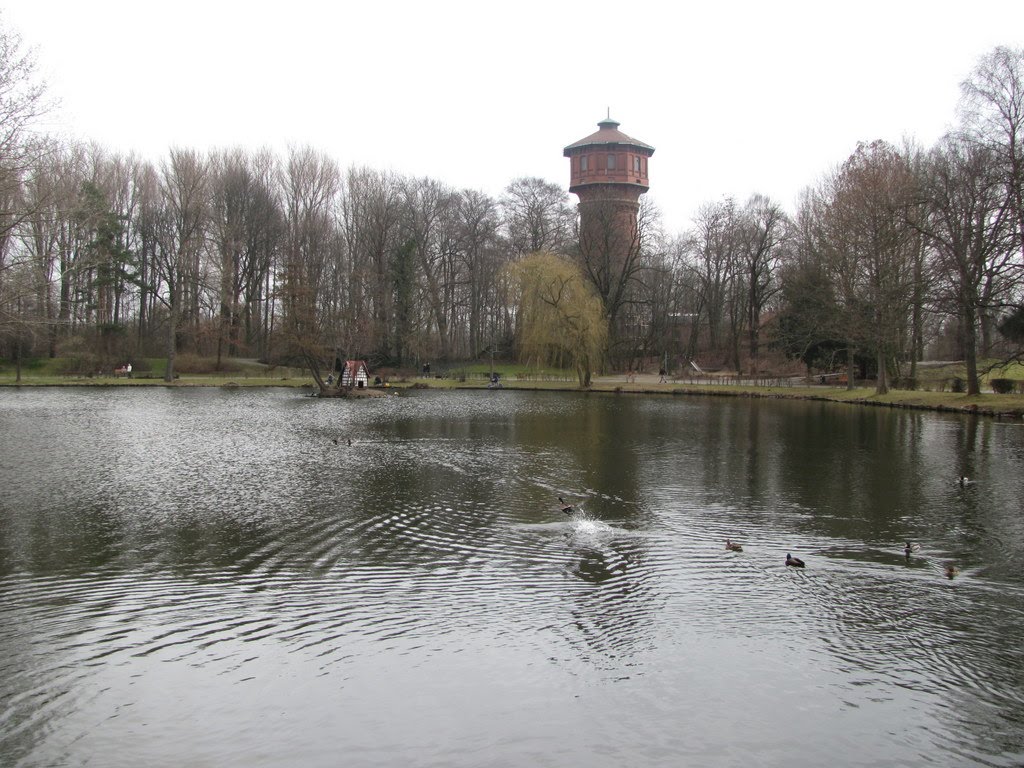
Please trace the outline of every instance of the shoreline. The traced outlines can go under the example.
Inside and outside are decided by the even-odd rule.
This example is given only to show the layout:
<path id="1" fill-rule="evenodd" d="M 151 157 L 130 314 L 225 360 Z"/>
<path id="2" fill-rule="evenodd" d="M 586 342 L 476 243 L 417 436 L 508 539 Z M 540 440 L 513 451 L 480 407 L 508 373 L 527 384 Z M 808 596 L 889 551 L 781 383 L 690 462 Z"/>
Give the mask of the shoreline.
<path id="1" fill-rule="evenodd" d="M 553 391 L 650 396 L 694 396 L 800 400 L 984 416 L 1002 420 L 1024 420 L 1024 395 L 1015 394 L 1003 395 L 987 393 L 972 397 L 961 393 L 909 390 L 892 390 L 886 395 L 876 395 L 873 389 L 859 388 L 852 390 L 811 385 L 796 385 L 789 387 L 719 384 L 686 384 L 679 382 L 659 383 L 653 375 L 648 375 L 651 381 L 626 382 L 623 376 L 596 377 L 590 389 L 582 390 L 572 380 L 503 380 L 501 391 Z M 107 378 L 56 380 L 53 376 L 18 382 L 0 380 L 0 390 L 9 389 L 58 387 L 216 387 L 228 389 L 263 388 L 285 388 L 315 391 L 312 382 L 295 378 L 247 377 L 232 378 L 196 375 L 170 382 L 155 378 Z M 488 390 L 486 380 L 479 383 L 433 378 L 391 383 L 390 389 L 399 391 L 411 388 L 437 390 Z"/>
<path id="2" fill-rule="evenodd" d="M 667 384 L 654 388 L 639 385 L 625 386 L 599 382 L 588 390 L 567 386 L 536 386 L 516 384 L 504 388 L 522 391 L 558 391 L 589 392 L 605 394 L 693 397 L 726 397 L 756 399 L 797 400 L 969 415 L 975 415 L 1004 420 L 1024 420 L 1024 396 L 985 394 L 970 397 L 964 394 L 892 390 L 886 395 L 876 395 L 873 389 L 859 388 L 853 390 L 837 389 L 818 391 L 809 386 L 793 387 L 744 387 L 733 385 L 689 385 Z M 478 389 L 482 387 L 461 385 L 451 387 L 457 389 Z"/>

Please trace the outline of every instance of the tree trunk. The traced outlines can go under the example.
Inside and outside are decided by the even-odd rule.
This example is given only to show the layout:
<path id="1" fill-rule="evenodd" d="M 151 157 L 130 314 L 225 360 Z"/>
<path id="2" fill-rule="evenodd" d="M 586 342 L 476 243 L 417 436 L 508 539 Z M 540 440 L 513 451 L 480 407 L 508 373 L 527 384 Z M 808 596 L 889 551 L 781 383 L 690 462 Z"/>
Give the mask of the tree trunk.
<path id="1" fill-rule="evenodd" d="M 14 352 L 16 367 L 16 376 L 15 383 L 20 384 L 22 380 L 22 361 L 21 346 L 20 329 L 18 335 L 15 341 Z M 20 309 L 20 298 L 19 300 L 19 311 Z"/>
<path id="2" fill-rule="evenodd" d="M 174 379 L 174 368 L 176 352 L 177 338 L 178 310 L 176 298 L 173 291 L 170 293 L 170 301 L 168 309 L 168 328 L 166 342 L 167 363 L 164 378 L 164 382 L 171 383 Z"/>
<path id="3" fill-rule="evenodd" d="M 967 383 L 967 395 L 980 395 L 980 384 L 978 376 L 977 360 L 976 321 L 973 307 L 965 306 L 962 319 L 962 340 L 966 369 Z"/>
<path id="4" fill-rule="evenodd" d="M 876 395 L 884 395 L 888 393 L 889 389 L 887 379 L 887 355 L 883 347 L 880 346 L 877 353 L 877 368 L 876 391 Z"/>

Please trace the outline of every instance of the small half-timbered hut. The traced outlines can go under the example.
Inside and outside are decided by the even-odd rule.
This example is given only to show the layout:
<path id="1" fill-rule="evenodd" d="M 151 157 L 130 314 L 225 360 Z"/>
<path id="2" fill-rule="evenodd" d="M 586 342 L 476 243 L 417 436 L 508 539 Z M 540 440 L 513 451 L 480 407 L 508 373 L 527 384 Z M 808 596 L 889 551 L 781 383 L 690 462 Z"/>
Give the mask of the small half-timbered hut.
<path id="1" fill-rule="evenodd" d="M 358 388 L 363 388 L 367 387 L 369 382 L 368 369 L 365 361 L 361 360 L 347 360 L 342 370 L 341 387 Z"/>

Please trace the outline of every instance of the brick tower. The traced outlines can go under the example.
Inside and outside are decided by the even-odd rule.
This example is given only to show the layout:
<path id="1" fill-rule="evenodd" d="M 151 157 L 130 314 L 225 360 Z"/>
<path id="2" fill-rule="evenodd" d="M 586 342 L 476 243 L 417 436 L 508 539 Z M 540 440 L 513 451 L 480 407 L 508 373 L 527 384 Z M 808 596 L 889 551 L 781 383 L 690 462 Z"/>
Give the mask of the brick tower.
<path id="1" fill-rule="evenodd" d="M 641 262 L 644 227 L 639 218 L 639 197 L 648 190 L 648 161 L 655 149 L 618 131 L 619 123 L 609 117 L 598 123 L 598 131 L 566 147 L 563 153 L 571 162 L 571 180 L 569 191 L 579 197 L 579 257 L 585 272 L 602 301 L 613 338 L 619 340 L 640 337 L 644 320 L 628 310 Z"/>
<path id="2" fill-rule="evenodd" d="M 649 189 L 648 160 L 654 153 L 654 147 L 632 138 L 618 130 L 620 124 L 609 117 L 598 123 L 598 131 L 565 147 L 563 155 L 571 160 L 570 192 L 578 195 L 581 221 L 581 248 L 595 247 L 597 239 L 607 241 L 612 237 L 624 247 L 636 239 L 637 215 L 639 208 L 639 197 Z"/>

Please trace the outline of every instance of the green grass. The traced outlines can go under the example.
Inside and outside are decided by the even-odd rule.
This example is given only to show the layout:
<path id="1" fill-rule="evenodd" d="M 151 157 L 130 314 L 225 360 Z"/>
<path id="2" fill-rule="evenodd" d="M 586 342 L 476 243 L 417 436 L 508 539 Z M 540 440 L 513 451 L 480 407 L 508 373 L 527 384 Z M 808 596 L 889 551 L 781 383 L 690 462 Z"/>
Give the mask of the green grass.
<path id="1" fill-rule="evenodd" d="M 183 357 L 173 384 L 183 386 L 222 386 L 226 384 L 236 384 L 240 386 L 306 386 L 312 384 L 312 377 L 304 370 L 278 366 L 270 366 L 246 360 L 225 360 L 225 371 L 214 371 L 215 361 L 208 359 Z M 112 370 L 94 374 L 66 373 L 70 363 L 62 358 L 23 359 L 21 386 L 128 386 L 165 385 L 166 358 L 139 358 L 133 361 L 132 377 L 115 377 Z M 16 366 L 9 361 L 0 361 L 0 386 L 16 385 Z"/>
<path id="2" fill-rule="evenodd" d="M 66 361 L 60 358 L 31 358 L 22 361 L 22 376 L 29 374 L 37 376 L 60 376 Z M 12 361 L 0 360 L 0 377 L 9 375 L 13 378 L 16 373 L 16 366 Z"/>
<path id="3" fill-rule="evenodd" d="M 949 389 L 951 380 L 959 378 L 965 380 L 967 375 L 966 366 L 961 363 L 957 363 L 939 367 L 927 366 L 919 367 L 917 373 L 917 380 L 919 389 Z M 1016 380 L 1024 380 L 1024 365 L 1016 362 L 988 371 L 989 367 L 995 364 L 997 360 L 980 360 L 978 364 L 982 386 L 988 386 L 989 381 L 993 378 L 1006 378 Z"/>
<path id="4" fill-rule="evenodd" d="M 971 397 L 929 386 L 929 382 L 947 381 L 960 373 L 956 367 L 929 369 L 929 379 L 919 382 L 918 391 L 894 390 L 880 397 L 871 388 L 847 389 L 836 387 L 764 387 L 725 385 L 683 385 L 677 382 L 659 383 L 624 383 L 621 377 L 595 378 L 591 390 L 596 392 L 671 395 L 729 396 L 808 399 L 910 408 L 1024 416 L 1024 394 L 997 395 L 989 393 Z M 80 376 L 62 374 L 64 360 L 25 360 L 22 369 L 22 386 L 164 386 L 165 359 L 139 360 L 139 368 L 150 369 L 133 372 L 133 378 L 116 378 L 112 375 Z M 272 368 L 253 362 L 235 360 L 232 373 L 181 373 L 172 386 L 309 387 L 314 383 L 308 372 L 289 368 Z M 520 365 L 503 363 L 494 365 L 504 389 L 560 391 L 579 391 L 573 370 L 535 369 Z M 417 387 L 446 390 L 487 388 L 490 363 L 448 367 L 443 378 L 414 377 L 405 381 L 391 380 L 395 388 Z M 0 362 L 0 386 L 15 385 L 15 367 L 8 362 Z M 1024 366 L 1016 364 L 998 373 L 996 377 L 1024 379 Z"/>
<path id="5" fill-rule="evenodd" d="M 463 375 L 469 378 L 478 378 L 487 377 L 493 371 L 499 374 L 501 380 L 524 379 L 540 380 L 563 379 L 575 379 L 576 375 L 574 369 L 544 368 L 537 368 L 520 364 L 504 362 L 494 364 L 493 370 L 489 362 L 476 362 L 463 365 L 451 365 L 445 369 L 445 375 L 449 378 L 458 378 Z"/>
<path id="6" fill-rule="evenodd" d="M 949 392 L 894 390 L 883 396 L 876 395 L 873 388 L 858 388 L 851 390 L 841 388 L 796 386 L 792 387 L 765 387 L 726 385 L 681 385 L 675 382 L 626 384 L 619 379 L 603 379 L 599 377 L 594 380 L 590 391 L 612 393 L 711 396 L 757 397 L 777 399 L 805 399 L 917 409 L 956 411 L 987 414 L 1013 414 L 1024 418 L 1024 394 L 997 395 L 989 393 L 973 396 Z M 507 379 L 502 382 L 504 389 L 536 390 L 578 390 L 575 382 Z M 464 382 L 443 379 L 425 381 L 427 388 L 450 389 L 476 389 L 486 387 L 486 382 L 471 380 Z"/>
<path id="7" fill-rule="evenodd" d="M 999 367 L 994 369 L 984 377 L 986 381 L 992 378 L 1003 378 L 1017 380 L 1017 381 L 1024 380 L 1024 364 L 1017 362 L 1013 362 L 1008 365 Z"/>

